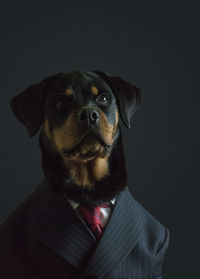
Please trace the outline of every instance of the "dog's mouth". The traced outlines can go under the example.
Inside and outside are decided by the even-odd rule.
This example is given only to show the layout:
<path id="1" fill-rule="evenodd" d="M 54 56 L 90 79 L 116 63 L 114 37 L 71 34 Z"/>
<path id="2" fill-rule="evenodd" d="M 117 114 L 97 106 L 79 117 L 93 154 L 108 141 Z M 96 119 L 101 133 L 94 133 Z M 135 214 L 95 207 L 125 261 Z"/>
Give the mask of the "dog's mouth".
<path id="1" fill-rule="evenodd" d="M 61 150 L 64 157 L 71 160 L 82 161 L 86 161 L 91 160 L 97 157 L 99 157 L 103 158 L 109 153 L 111 149 L 111 145 L 109 145 L 103 140 L 101 136 L 95 134 L 89 133 L 80 140 L 72 149 L 68 150 L 64 148 Z"/>

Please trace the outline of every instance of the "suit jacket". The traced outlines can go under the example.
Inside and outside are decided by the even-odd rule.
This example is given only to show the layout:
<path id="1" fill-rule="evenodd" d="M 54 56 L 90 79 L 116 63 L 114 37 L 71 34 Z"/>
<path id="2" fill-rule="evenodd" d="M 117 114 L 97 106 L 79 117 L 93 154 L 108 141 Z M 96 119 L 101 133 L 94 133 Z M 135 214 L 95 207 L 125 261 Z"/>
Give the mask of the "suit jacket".
<path id="1" fill-rule="evenodd" d="M 93 234 L 63 197 L 51 190 L 45 177 L 32 194 L 25 199 L 11 214 L 0 227 L 0 278 L 5 279 L 49 279 L 53 278 L 66 279 L 79 278 L 96 279 L 158 279 L 162 278 L 162 264 L 169 241 L 169 230 L 157 220 L 138 203 L 133 197 L 127 186 L 119 195 L 116 201 L 110 218 L 100 240 L 97 242 Z"/>

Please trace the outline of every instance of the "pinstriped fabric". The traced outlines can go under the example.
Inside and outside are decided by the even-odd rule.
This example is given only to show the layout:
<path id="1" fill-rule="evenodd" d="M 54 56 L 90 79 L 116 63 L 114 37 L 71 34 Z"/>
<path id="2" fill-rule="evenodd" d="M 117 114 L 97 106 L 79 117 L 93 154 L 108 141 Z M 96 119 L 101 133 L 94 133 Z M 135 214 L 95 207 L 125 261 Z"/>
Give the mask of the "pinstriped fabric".
<path id="1" fill-rule="evenodd" d="M 152 216 L 135 200 L 127 187 L 118 197 L 113 208 L 112 213 L 105 229 L 104 233 L 98 242 L 96 240 L 93 234 L 87 226 L 84 221 L 79 218 L 75 212 L 65 200 L 53 193 L 49 192 L 47 185 L 43 182 L 40 186 L 43 190 L 34 198 L 34 202 L 30 207 L 28 212 L 29 220 L 29 226 L 32 236 L 38 239 L 44 244 L 58 254 L 77 269 L 80 273 L 78 279 L 94 278 L 103 279 L 161 279 L 161 268 L 159 265 L 168 245 L 169 234 L 166 239 L 166 228 Z"/>
<path id="2" fill-rule="evenodd" d="M 138 243 L 131 253 L 127 256 L 125 260 L 121 262 L 119 266 L 117 266 L 109 278 L 110 279 L 161 279 L 163 275 L 159 275 L 159 277 L 154 277 L 153 270 L 154 272 L 154 255 L 153 250 L 149 250 L 149 248 L 147 245 L 145 233 L 142 233 L 139 239 Z M 156 241 L 156 239 L 153 240 Z"/>
<path id="3" fill-rule="evenodd" d="M 96 240 L 94 236 L 87 226 L 79 219 L 72 208 L 63 200 L 58 196 L 52 193 L 47 191 L 47 184 L 43 182 L 40 186 L 44 191 L 44 197 L 42 192 L 36 200 L 34 200 L 34 205 L 30 205 L 30 208 L 28 212 L 28 222 L 31 234 L 39 240 L 59 254 L 67 261 L 77 268 L 80 268 L 83 260 L 88 256 L 89 256 L 90 252 L 95 246 Z"/>
<path id="4" fill-rule="evenodd" d="M 115 209 L 103 235 L 98 244 L 92 257 L 89 261 L 87 267 L 80 278 L 84 278 L 88 274 L 93 273 L 103 278 L 108 278 L 111 272 L 130 252 L 136 244 L 140 233 L 143 227 L 144 221 L 145 219 L 143 214 L 137 204 L 132 202 L 132 197 L 127 187 L 127 189 L 124 192 L 119 198 L 116 202 Z M 127 213 L 129 212 L 133 214 Z"/>

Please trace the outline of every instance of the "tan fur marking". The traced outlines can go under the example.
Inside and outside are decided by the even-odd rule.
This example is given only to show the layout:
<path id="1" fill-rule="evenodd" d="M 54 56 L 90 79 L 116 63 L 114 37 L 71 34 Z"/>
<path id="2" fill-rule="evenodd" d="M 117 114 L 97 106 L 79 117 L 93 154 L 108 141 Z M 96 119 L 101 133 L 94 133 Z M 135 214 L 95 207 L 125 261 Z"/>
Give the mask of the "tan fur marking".
<path id="1" fill-rule="evenodd" d="M 101 119 L 100 124 L 100 129 L 101 133 L 104 138 L 105 142 L 111 145 L 112 144 L 113 136 L 112 138 L 113 127 L 114 125 L 107 122 L 107 120 L 103 112 L 101 111 L 100 110 L 100 115 Z"/>
<path id="2" fill-rule="evenodd" d="M 108 172 L 108 156 L 105 158 L 97 157 L 99 158 L 97 158 L 92 166 L 93 166 L 93 175 L 97 181 L 101 180 Z"/>
<path id="3" fill-rule="evenodd" d="M 113 130 L 112 136 L 114 137 L 115 134 L 117 129 L 119 119 L 119 115 L 117 109 L 115 111 L 115 120 L 116 118 L 115 123 Z"/>
<path id="4" fill-rule="evenodd" d="M 116 108 L 115 110 L 115 114 L 116 120 L 116 124 L 118 124 L 119 118 L 119 114 Z"/>
<path id="5" fill-rule="evenodd" d="M 91 93 L 95 95 L 99 94 L 98 93 L 98 88 L 94 86 L 92 86 L 91 89 Z"/>
<path id="6" fill-rule="evenodd" d="M 53 133 L 53 137 L 57 146 L 60 151 L 64 146 L 64 148 L 69 149 L 73 148 L 74 145 L 79 138 L 80 134 L 79 136 L 78 130 L 79 132 L 79 127 L 75 124 L 77 123 L 76 118 L 75 111 L 73 111 L 69 116 L 67 119 L 67 121 L 59 128 L 54 130 Z"/>
<path id="7" fill-rule="evenodd" d="M 51 137 L 49 129 L 49 125 L 48 120 L 45 116 L 44 125 L 45 133 L 49 139 Z"/>
<path id="8" fill-rule="evenodd" d="M 77 184 L 84 187 L 94 187 L 96 182 L 102 179 L 108 172 L 108 159 L 109 155 L 103 158 L 99 157 L 98 157 L 94 159 L 89 163 L 82 163 L 74 161 L 70 161 L 66 159 L 65 160 L 65 164 L 68 170 L 71 179 Z"/>
<path id="9" fill-rule="evenodd" d="M 59 151 L 54 141 L 54 139 L 53 139 L 49 129 L 49 123 L 47 118 L 46 116 L 42 125 L 44 129 L 44 132 L 49 141 L 49 143 L 53 149 L 57 151 L 58 153 Z"/>
<path id="10" fill-rule="evenodd" d="M 66 95 L 72 95 L 72 89 L 68 88 L 65 90 Z"/>
<path id="11" fill-rule="evenodd" d="M 65 160 L 65 163 L 69 173 L 70 178 L 77 184 L 84 187 L 90 187 L 94 186 L 95 182 L 90 175 L 90 171 L 88 168 L 88 164 L 86 163 L 77 163 L 79 162 Z"/>

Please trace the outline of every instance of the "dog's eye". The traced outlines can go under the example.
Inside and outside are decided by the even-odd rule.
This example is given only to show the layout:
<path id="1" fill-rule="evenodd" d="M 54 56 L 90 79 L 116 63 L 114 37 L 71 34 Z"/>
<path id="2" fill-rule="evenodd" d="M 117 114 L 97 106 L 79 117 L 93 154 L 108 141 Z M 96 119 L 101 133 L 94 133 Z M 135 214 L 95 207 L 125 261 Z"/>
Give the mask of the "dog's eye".
<path id="1" fill-rule="evenodd" d="M 107 104 L 109 101 L 109 99 L 107 95 L 106 94 L 103 94 L 99 95 L 96 99 L 97 102 L 101 104 Z"/>

